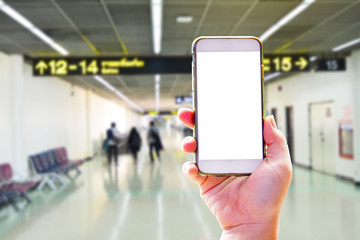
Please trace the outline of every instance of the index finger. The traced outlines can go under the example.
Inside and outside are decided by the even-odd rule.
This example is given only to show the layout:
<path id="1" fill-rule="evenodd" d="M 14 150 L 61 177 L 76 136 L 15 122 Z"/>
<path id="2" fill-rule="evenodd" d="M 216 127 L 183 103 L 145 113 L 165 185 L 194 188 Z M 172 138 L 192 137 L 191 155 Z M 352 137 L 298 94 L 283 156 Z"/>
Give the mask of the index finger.
<path id="1" fill-rule="evenodd" d="M 186 108 L 180 108 L 178 111 L 178 116 L 179 118 L 184 124 L 190 128 L 193 128 L 194 124 L 194 110 Z"/>

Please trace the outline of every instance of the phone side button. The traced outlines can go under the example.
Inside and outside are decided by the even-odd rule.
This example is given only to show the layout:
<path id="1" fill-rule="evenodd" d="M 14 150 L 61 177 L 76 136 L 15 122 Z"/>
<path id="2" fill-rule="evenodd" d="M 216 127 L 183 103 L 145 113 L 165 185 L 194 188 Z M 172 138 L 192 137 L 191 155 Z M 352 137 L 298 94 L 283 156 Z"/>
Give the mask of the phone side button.
<path id="1" fill-rule="evenodd" d="M 261 65 L 261 70 L 262 78 L 264 81 L 264 72 L 263 65 Z"/>
<path id="2" fill-rule="evenodd" d="M 194 63 L 192 60 L 192 90 L 193 92 L 195 88 L 194 87 L 194 77 L 195 71 L 194 73 L 195 70 Z"/>

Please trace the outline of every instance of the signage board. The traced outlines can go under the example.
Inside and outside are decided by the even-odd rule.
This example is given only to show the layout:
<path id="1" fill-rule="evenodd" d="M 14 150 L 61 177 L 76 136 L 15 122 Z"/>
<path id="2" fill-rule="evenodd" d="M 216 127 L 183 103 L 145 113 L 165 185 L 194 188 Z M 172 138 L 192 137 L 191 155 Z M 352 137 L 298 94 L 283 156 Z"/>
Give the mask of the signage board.
<path id="1" fill-rule="evenodd" d="M 176 96 L 175 101 L 175 102 L 177 105 L 186 104 L 191 104 L 193 103 L 193 99 L 192 96 Z"/>
<path id="2" fill-rule="evenodd" d="M 191 74 L 191 57 L 185 56 L 187 57 L 77 57 L 33 58 L 33 76 L 76 76 L 97 75 L 106 75 L 135 74 Z M 309 56 L 307 55 L 265 55 L 263 59 L 264 72 L 295 72 L 310 71 Z"/>
<path id="3" fill-rule="evenodd" d="M 33 59 L 33 76 L 57 76 L 86 75 L 108 75 L 131 74 L 146 74 L 169 73 L 191 73 L 191 58 L 187 57 L 93 57 L 95 58 L 87 57 L 82 58 L 80 57 L 66 57 L 62 58 L 57 57 L 55 58 L 37 58 Z"/>
<path id="4" fill-rule="evenodd" d="M 153 117 L 159 116 L 168 115 L 166 116 L 173 115 L 177 115 L 177 110 L 173 110 L 175 111 L 146 111 L 142 112 L 142 115 L 145 116 L 155 116 Z"/>
<path id="5" fill-rule="evenodd" d="M 263 62 L 263 69 L 265 73 L 268 72 L 297 72 L 310 71 L 310 66 L 309 55 L 264 55 Z"/>
<path id="6" fill-rule="evenodd" d="M 346 69 L 346 62 L 344 58 L 335 58 L 331 59 L 319 59 L 317 62 L 316 71 L 345 71 Z"/>

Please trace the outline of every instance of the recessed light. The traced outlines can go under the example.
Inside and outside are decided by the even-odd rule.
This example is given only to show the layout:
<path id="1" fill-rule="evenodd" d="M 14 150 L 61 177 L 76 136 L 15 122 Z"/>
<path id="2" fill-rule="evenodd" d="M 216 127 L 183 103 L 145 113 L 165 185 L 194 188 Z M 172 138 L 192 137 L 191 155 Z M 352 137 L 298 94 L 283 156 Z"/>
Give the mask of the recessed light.
<path id="1" fill-rule="evenodd" d="M 317 56 L 311 56 L 309 60 L 312 62 L 316 61 L 318 58 Z"/>
<path id="2" fill-rule="evenodd" d="M 283 26 L 289 22 L 293 19 L 299 14 L 309 7 L 309 6 L 315 2 L 315 0 L 303 0 L 300 4 L 285 16 L 277 22 L 262 34 L 259 38 L 262 41 L 264 41 L 277 31 Z"/>
<path id="3" fill-rule="evenodd" d="M 177 16 L 176 21 L 178 23 L 191 23 L 193 21 L 193 17 L 192 16 L 184 15 L 179 15 L 181 16 Z"/>
<path id="4" fill-rule="evenodd" d="M 333 48 L 332 51 L 335 52 L 339 51 L 346 48 L 350 47 L 359 43 L 360 43 L 360 38 L 356 39 L 355 39 L 351 41 L 344 43 Z"/>

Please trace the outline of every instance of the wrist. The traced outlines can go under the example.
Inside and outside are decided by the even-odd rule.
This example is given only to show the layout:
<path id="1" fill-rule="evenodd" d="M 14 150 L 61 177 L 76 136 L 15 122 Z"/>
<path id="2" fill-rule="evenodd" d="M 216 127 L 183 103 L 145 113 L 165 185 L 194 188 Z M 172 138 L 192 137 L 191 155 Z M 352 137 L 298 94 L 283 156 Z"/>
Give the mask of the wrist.
<path id="1" fill-rule="evenodd" d="M 223 230 L 220 240 L 255 240 L 259 239 L 260 240 L 278 240 L 279 221 L 278 219 L 274 220 L 275 221 L 264 223 L 258 223 L 244 224 L 233 227 L 232 228 Z"/>

